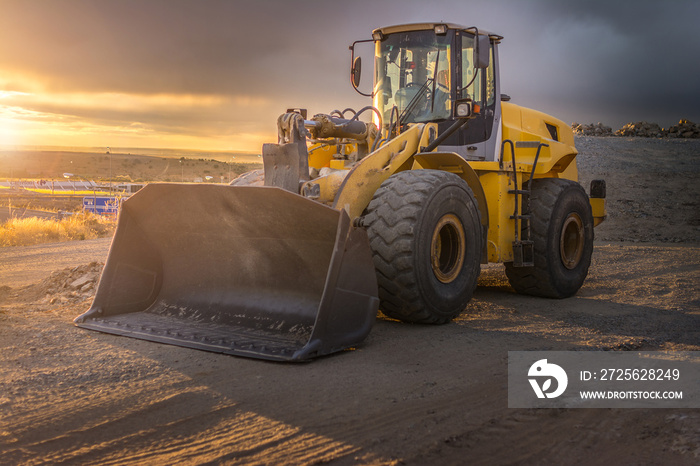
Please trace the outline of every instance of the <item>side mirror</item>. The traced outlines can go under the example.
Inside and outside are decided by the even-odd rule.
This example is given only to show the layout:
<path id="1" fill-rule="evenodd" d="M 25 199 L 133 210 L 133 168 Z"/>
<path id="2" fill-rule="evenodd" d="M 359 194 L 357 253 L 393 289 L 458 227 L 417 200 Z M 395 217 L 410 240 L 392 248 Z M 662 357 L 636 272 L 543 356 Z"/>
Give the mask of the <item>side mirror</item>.
<path id="1" fill-rule="evenodd" d="M 365 40 L 355 41 L 349 48 L 351 52 L 351 83 L 354 89 L 361 95 L 367 97 L 374 97 L 374 92 L 370 93 L 365 93 L 361 91 L 358 87 L 360 83 L 362 71 L 361 62 L 360 56 L 355 57 L 355 46 L 360 43 L 374 43 L 374 38 L 369 40 Z"/>
<path id="2" fill-rule="evenodd" d="M 357 89 L 360 83 L 361 75 L 361 57 L 359 56 L 354 59 L 352 64 L 351 75 L 351 81 L 353 86 Z"/>
<path id="3" fill-rule="evenodd" d="M 473 63 L 474 63 L 476 68 L 483 69 L 488 68 L 490 61 L 490 41 L 489 36 L 477 34 L 476 38 L 477 42 L 474 51 Z"/>

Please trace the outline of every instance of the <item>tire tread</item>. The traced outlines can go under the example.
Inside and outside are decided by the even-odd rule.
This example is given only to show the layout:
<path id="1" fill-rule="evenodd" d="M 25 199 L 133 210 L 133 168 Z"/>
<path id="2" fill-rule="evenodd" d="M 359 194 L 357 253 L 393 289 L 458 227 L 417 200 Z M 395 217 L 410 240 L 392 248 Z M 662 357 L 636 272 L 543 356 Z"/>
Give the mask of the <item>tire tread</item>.
<path id="1" fill-rule="evenodd" d="M 506 263 L 506 274 L 511 285 L 518 293 L 529 295 L 552 298 L 561 298 L 568 297 L 571 293 L 563 292 L 557 284 L 549 265 L 547 253 L 548 249 L 547 240 L 551 219 L 558 202 L 566 191 L 572 191 L 577 195 L 582 195 L 588 198 L 582 187 L 577 183 L 565 179 L 547 178 L 533 181 L 530 202 L 531 235 L 534 242 L 534 267 L 514 267 L 512 263 Z M 585 269 L 587 273 L 587 264 Z"/>
<path id="2" fill-rule="evenodd" d="M 432 170 L 420 170 L 421 176 L 415 176 L 412 171 L 401 172 L 392 176 L 378 189 L 368 207 L 364 222 L 367 227 L 374 258 L 379 290 L 380 307 L 386 315 L 404 321 L 416 323 L 439 324 L 448 322 L 456 316 L 435 315 L 423 302 L 419 291 L 414 268 L 414 258 L 413 243 L 415 236 L 415 229 L 425 208 L 426 200 L 430 198 L 437 187 L 459 180 L 473 198 L 471 191 L 462 180 L 450 173 Z M 476 286 L 476 279 L 470 292 L 470 297 Z"/>

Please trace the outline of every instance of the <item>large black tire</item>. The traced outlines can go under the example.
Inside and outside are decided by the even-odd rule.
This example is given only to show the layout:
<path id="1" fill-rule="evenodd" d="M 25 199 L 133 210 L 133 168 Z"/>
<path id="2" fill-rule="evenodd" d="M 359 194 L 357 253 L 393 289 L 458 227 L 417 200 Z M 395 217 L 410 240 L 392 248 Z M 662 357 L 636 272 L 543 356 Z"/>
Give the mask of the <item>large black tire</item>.
<path id="1" fill-rule="evenodd" d="M 475 289 L 479 273 L 483 239 L 479 212 L 475 198 L 467 183 L 455 174 L 434 170 L 414 170 L 397 173 L 386 180 L 376 192 L 368 207 L 363 222 L 367 229 L 373 254 L 379 289 L 380 308 L 386 315 L 406 322 L 440 324 L 448 322 L 464 311 Z"/>
<path id="2" fill-rule="evenodd" d="M 256 169 L 244 173 L 240 175 L 233 180 L 228 184 L 231 186 L 264 186 L 264 169 Z"/>
<path id="3" fill-rule="evenodd" d="M 534 267 L 514 267 L 512 263 L 506 263 L 506 274 L 512 286 L 518 293 L 551 298 L 565 298 L 574 295 L 582 285 L 587 275 L 593 249 L 593 219 L 589 199 L 584 190 L 579 184 L 569 180 L 548 178 L 533 180 L 530 201 L 531 227 L 531 238 L 534 242 Z"/>

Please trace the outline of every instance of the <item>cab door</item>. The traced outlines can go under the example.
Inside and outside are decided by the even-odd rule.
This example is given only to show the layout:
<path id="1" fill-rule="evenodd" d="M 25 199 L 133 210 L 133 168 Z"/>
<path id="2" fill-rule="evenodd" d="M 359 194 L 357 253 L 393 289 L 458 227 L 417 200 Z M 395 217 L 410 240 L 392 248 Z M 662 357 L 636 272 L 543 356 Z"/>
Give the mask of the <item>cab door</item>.
<path id="1" fill-rule="evenodd" d="M 470 98 L 481 106 L 481 112 L 441 146 L 439 150 L 456 152 L 467 160 L 498 160 L 500 153 L 500 131 L 501 115 L 499 102 L 500 88 L 497 71 L 497 49 L 493 39 L 489 41 L 489 63 L 487 68 L 476 68 L 474 61 L 475 35 L 464 31 L 457 31 L 456 42 L 456 56 L 454 73 L 455 79 L 456 95 L 457 99 Z M 439 131 L 444 130 L 439 126 Z"/>

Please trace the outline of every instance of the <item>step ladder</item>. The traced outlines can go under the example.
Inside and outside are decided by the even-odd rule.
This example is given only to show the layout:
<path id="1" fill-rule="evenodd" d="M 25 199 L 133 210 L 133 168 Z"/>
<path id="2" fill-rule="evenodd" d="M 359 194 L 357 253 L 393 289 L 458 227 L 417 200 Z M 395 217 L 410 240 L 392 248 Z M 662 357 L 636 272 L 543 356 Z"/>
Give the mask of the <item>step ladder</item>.
<path id="1" fill-rule="evenodd" d="M 513 266 L 518 267 L 530 267 L 534 266 L 534 242 L 531 237 L 531 228 L 530 199 L 532 182 L 542 147 L 549 147 L 548 144 L 536 141 L 517 141 L 514 145 L 513 141 L 507 139 L 502 141 L 500 162 L 502 169 L 506 143 L 510 146 L 513 176 L 514 188 L 507 193 L 515 196 L 515 202 L 514 213 L 509 217 L 514 220 Z M 522 188 L 518 189 L 515 153 L 516 144 L 518 148 L 536 148 L 537 150 L 528 182 L 524 183 Z M 519 205 L 522 205 L 522 213 L 519 212 Z M 523 187 L 527 184 L 527 188 Z"/>

